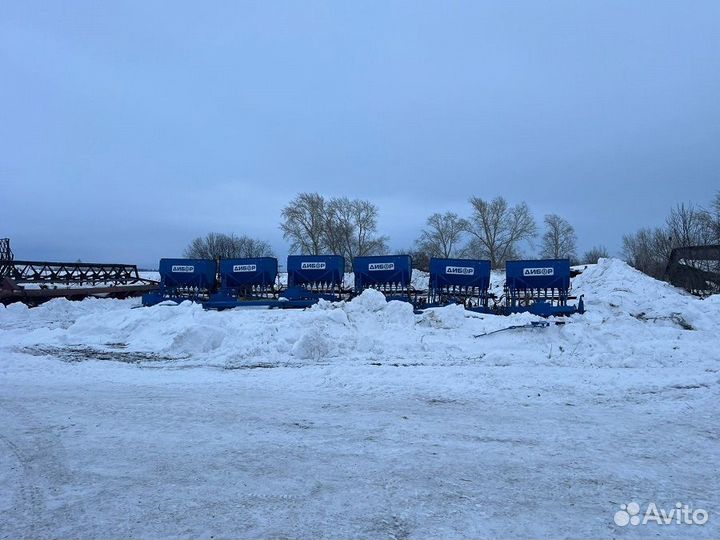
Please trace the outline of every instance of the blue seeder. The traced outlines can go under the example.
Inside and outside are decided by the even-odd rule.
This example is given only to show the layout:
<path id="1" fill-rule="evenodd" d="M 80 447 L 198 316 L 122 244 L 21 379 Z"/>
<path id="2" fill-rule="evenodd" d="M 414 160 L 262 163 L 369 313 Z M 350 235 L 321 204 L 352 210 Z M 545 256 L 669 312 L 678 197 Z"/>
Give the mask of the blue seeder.
<path id="1" fill-rule="evenodd" d="M 489 301 L 496 298 L 489 292 L 491 269 L 488 260 L 432 258 L 430 264 L 428 292 L 415 290 L 412 285 L 412 259 L 407 255 L 354 257 L 354 286 L 352 291 L 343 289 L 345 262 L 343 256 L 327 255 L 310 256 L 289 256 L 287 260 L 288 278 L 287 287 L 281 288 L 278 283 L 278 261 L 272 257 L 214 260 L 194 259 L 160 259 L 160 288 L 143 296 L 143 305 L 154 305 L 164 301 L 179 303 L 186 300 L 202 303 L 206 309 L 225 309 L 238 307 L 305 308 L 321 300 L 338 301 L 358 295 L 370 287 L 381 292 L 389 299 L 409 302 L 417 309 L 461 303 L 466 309 L 484 313 L 507 314 L 527 312 L 542 316 L 565 315 L 584 312 L 583 297 L 574 305 L 570 305 L 570 262 L 565 259 L 507 261 L 504 296 L 491 306 Z"/>

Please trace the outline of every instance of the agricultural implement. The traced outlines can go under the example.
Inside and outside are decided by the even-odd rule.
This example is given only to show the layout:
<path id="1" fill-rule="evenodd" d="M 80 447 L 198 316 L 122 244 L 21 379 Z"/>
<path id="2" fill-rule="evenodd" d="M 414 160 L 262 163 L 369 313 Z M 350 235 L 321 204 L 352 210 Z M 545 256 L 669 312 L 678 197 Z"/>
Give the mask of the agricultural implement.
<path id="1" fill-rule="evenodd" d="M 287 257 L 287 271 L 288 275 L 287 288 L 283 293 L 283 297 L 289 300 L 318 300 L 337 301 L 348 297 L 352 291 L 343 289 L 343 281 L 345 266 L 345 257 L 335 255 L 321 256 L 292 256 Z"/>
<path id="2" fill-rule="evenodd" d="M 204 307 L 211 309 L 223 309 L 236 307 L 241 304 L 249 306 L 267 306 L 276 300 L 276 285 L 278 270 L 278 264 L 277 259 L 268 257 L 256 258 L 228 259 L 220 260 L 219 267 L 220 287 L 218 291 L 210 296 L 209 300 L 203 302 Z"/>
<path id="3" fill-rule="evenodd" d="M 572 305 L 567 302 L 574 299 L 570 294 L 570 264 L 568 259 L 547 259 L 543 260 L 506 261 L 506 277 L 504 297 L 505 301 L 501 308 L 506 314 L 527 312 L 544 317 L 558 315 L 570 315 L 576 313 L 584 313 L 584 307 L 583 296 L 579 298 L 577 305 Z"/>
<path id="4" fill-rule="evenodd" d="M 367 289 L 374 289 L 383 293 L 388 301 L 393 300 L 407 301 L 420 308 L 424 302 L 419 291 L 414 290 L 411 284 L 412 262 L 410 255 L 394 255 L 392 256 L 365 256 L 353 258 L 354 284 L 354 294 L 358 295 Z"/>
<path id="5" fill-rule="evenodd" d="M 123 298 L 141 295 L 159 287 L 157 282 L 141 278 L 135 265 L 55 262 L 5 259 L 0 261 L 0 302 L 5 305 L 15 302 L 22 302 L 31 306 L 35 306 L 55 298 L 65 298 L 73 300 L 80 300 L 88 297 Z"/>
<path id="6" fill-rule="evenodd" d="M 217 264 L 215 260 L 195 259 L 161 259 L 159 264 L 160 284 L 158 289 L 143 295 L 142 301 L 144 305 L 153 305 L 165 301 L 180 303 L 186 300 L 200 303 L 209 300 L 210 296 L 215 290 Z"/>
<path id="7" fill-rule="evenodd" d="M 666 269 L 667 278 L 673 285 L 683 288 L 694 294 L 703 295 L 720 290 L 720 245 L 706 245 L 702 246 L 689 246 L 676 248 L 672 250 Z"/>
<path id="8" fill-rule="evenodd" d="M 485 260 L 432 258 L 430 267 L 428 291 L 416 290 L 412 284 L 412 259 L 406 255 L 354 257 L 353 261 L 354 285 L 352 289 L 343 288 L 345 261 L 342 256 L 289 256 L 287 260 L 288 278 L 286 288 L 279 285 L 277 259 L 268 257 L 259 258 L 215 260 L 189 259 L 161 259 L 160 264 L 160 288 L 143 296 L 143 304 L 149 306 L 164 302 L 179 303 L 188 300 L 200 303 L 207 309 L 230 309 L 240 307 L 297 308 L 309 307 L 320 300 L 337 301 L 349 299 L 370 288 L 382 292 L 388 300 L 408 301 L 416 310 L 459 303 L 469 310 L 483 313 L 506 314 L 525 312 L 543 316 L 566 315 L 584 312 L 582 296 L 577 305 L 570 305 L 570 266 L 568 260 L 509 261 L 506 267 L 505 295 L 498 301 L 489 292 L 491 270 L 490 262 Z"/>
<path id="9" fill-rule="evenodd" d="M 282 288 L 278 282 L 278 260 L 270 257 L 212 260 L 200 259 L 161 259 L 159 267 L 161 282 L 158 290 L 143 296 L 143 305 L 150 306 L 163 302 L 180 303 L 187 300 L 200 303 L 207 309 L 221 310 L 241 307 L 290 308 L 306 308 L 323 299 L 334 301 L 343 298 L 342 282 L 345 260 L 337 256 L 290 256 L 288 260 L 288 287 Z"/>
<path id="10" fill-rule="evenodd" d="M 430 263 L 430 271 L 427 301 L 426 307 L 436 307 L 451 304 L 460 304 L 473 311 L 484 312 L 489 312 L 489 301 L 491 297 L 488 291 L 490 285 L 491 267 L 490 261 L 484 260 L 431 258 Z"/>

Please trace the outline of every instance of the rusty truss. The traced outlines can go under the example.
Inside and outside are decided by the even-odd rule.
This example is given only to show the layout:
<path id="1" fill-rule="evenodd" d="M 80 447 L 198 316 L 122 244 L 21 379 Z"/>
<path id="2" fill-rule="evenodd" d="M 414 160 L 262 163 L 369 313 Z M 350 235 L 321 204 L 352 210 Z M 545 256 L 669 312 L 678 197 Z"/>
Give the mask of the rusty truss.
<path id="1" fill-rule="evenodd" d="M 157 282 L 140 277 L 136 265 L 118 264 L 75 263 L 15 260 L 7 258 L 0 260 L 0 302 L 7 304 L 18 301 L 31 305 L 36 305 L 56 297 L 63 297 L 71 299 L 81 299 L 89 296 L 110 297 L 120 298 L 139 295 L 157 288 Z"/>
<path id="2" fill-rule="evenodd" d="M 10 247 L 10 238 L 0 238 L 0 260 L 13 260 L 14 256 Z"/>

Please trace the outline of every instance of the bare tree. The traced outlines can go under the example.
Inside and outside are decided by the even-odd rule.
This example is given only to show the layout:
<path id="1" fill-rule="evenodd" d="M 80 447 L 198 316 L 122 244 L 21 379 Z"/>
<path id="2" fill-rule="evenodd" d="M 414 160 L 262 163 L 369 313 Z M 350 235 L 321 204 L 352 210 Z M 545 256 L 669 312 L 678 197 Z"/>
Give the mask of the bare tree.
<path id="1" fill-rule="evenodd" d="M 711 208 L 709 212 L 711 223 L 712 237 L 713 235 L 712 242 L 714 244 L 720 244 L 720 191 L 716 193 L 716 194 L 711 204 Z"/>
<path id="2" fill-rule="evenodd" d="M 246 258 L 269 257 L 273 257 L 275 256 L 269 243 L 263 240 L 255 239 L 242 234 L 240 237 L 234 238 L 234 242 L 235 252 L 238 253 L 238 257 Z"/>
<path id="3" fill-rule="evenodd" d="M 353 257 L 358 256 L 386 253 L 387 249 L 387 237 L 377 235 L 377 207 L 369 201 L 344 197 L 327 200 L 318 194 L 301 193 L 282 212 L 284 220 L 281 226 L 285 239 L 291 240 L 291 251 L 306 254 L 332 254 L 343 255 L 346 259 L 347 264 L 351 264 Z"/>
<path id="4" fill-rule="evenodd" d="M 411 256 L 413 269 L 416 269 L 425 272 L 429 272 L 430 259 L 431 257 L 429 253 L 417 247 L 415 248 L 407 249 L 400 252 L 407 253 Z"/>
<path id="5" fill-rule="evenodd" d="M 342 198 L 332 198 L 327 205 L 327 212 L 325 232 L 325 244 L 332 253 L 343 255 L 349 264 L 353 257 L 380 254 L 387 252 L 387 237 L 377 235 L 377 219 L 378 211 L 376 206 L 367 200 Z"/>
<path id="6" fill-rule="evenodd" d="M 376 206 L 367 200 L 354 200 L 352 206 L 355 228 L 355 252 L 353 256 L 361 256 L 385 254 L 388 249 L 387 243 L 388 239 L 387 236 L 377 236 L 377 222 L 378 210 Z"/>
<path id="7" fill-rule="evenodd" d="M 468 222 L 452 212 L 446 212 L 445 214 L 435 213 L 428 217 L 427 222 L 427 227 L 421 231 L 421 234 L 416 243 L 418 247 L 418 251 L 427 254 L 431 257 L 437 257 L 450 258 L 460 256 L 460 244 L 469 226 Z"/>
<path id="8" fill-rule="evenodd" d="M 295 253 L 310 255 L 318 255 L 324 252 L 326 236 L 326 203 L 323 197 L 316 193 L 300 193 L 282 211 L 283 220 L 281 227 L 285 239 L 290 241 L 290 252 Z"/>
<path id="9" fill-rule="evenodd" d="M 555 214 L 545 215 L 544 220 L 546 229 L 542 239 L 541 256 L 545 258 L 563 258 L 574 259 L 576 256 L 576 245 L 577 237 L 573 226 L 565 219 Z"/>
<path id="10" fill-rule="evenodd" d="M 660 279 L 664 277 L 665 269 L 672 247 L 671 242 L 666 230 L 658 227 L 654 229 L 646 228 L 641 229 L 635 233 L 623 236 L 623 256 L 630 265 L 643 272 L 653 277 Z"/>
<path id="11" fill-rule="evenodd" d="M 709 245 L 720 243 L 719 237 L 720 229 L 720 193 L 718 193 L 708 210 L 695 207 L 691 204 L 680 204 L 672 209 L 666 221 L 666 225 L 672 248 L 696 245 Z M 706 271 L 717 272 L 720 268 L 720 264 L 716 261 L 685 260 L 684 264 Z"/>
<path id="12" fill-rule="evenodd" d="M 355 229 L 354 221 L 353 202 L 345 196 L 340 198 L 333 198 L 326 206 L 326 212 L 324 218 L 324 237 L 323 237 L 325 248 L 329 253 L 337 255 L 342 255 L 348 258 L 348 254 L 353 252 Z"/>
<path id="13" fill-rule="evenodd" d="M 709 211 L 696 208 L 691 204 L 686 205 L 684 203 L 674 206 L 666 220 L 667 235 L 669 236 L 672 247 L 678 247 L 696 245 L 704 245 L 712 243 L 714 234 L 713 219 Z"/>
<path id="14" fill-rule="evenodd" d="M 229 258 L 233 256 L 232 247 L 232 239 L 230 235 L 219 233 L 214 233 L 210 232 L 204 237 L 197 237 L 189 244 L 184 253 L 185 257 L 190 258 L 203 258 L 208 259 L 225 258 Z"/>
<path id="15" fill-rule="evenodd" d="M 196 238 L 189 244 L 183 255 L 188 258 L 195 258 L 214 259 L 221 258 L 225 259 L 232 258 L 247 258 L 269 256 L 274 256 L 272 249 L 269 243 L 265 241 L 251 238 L 245 235 L 237 236 L 233 234 L 213 233 L 209 233 L 204 237 L 200 237 Z"/>
<path id="16" fill-rule="evenodd" d="M 609 254 L 606 248 L 602 245 L 598 245 L 591 248 L 589 251 L 585 252 L 582 258 L 582 262 L 585 264 L 597 264 L 600 258 L 608 258 Z"/>
<path id="17" fill-rule="evenodd" d="M 536 236 L 537 228 L 535 221 L 528 207 L 524 202 L 511 207 L 504 198 L 498 197 L 489 202 L 480 198 L 474 197 L 469 200 L 473 208 L 472 216 L 468 221 L 467 232 L 472 236 L 467 249 L 470 254 L 477 257 L 482 257 L 490 259 L 493 268 L 497 268 L 507 260 L 518 256 L 519 246 L 521 242 L 530 240 Z"/>
<path id="18" fill-rule="evenodd" d="M 635 233 L 623 236 L 623 256 L 627 262 L 642 272 L 659 279 L 666 279 L 666 269 L 672 250 L 679 247 L 720 243 L 720 191 L 712 201 L 709 209 L 698 208 L 691 204 L 679 204 L 672 208 L 663 227 L 641 229 Z M 714 261 L 687 261 L 683 263 L 704 270 L 716 271 L 720 266 Z"/>

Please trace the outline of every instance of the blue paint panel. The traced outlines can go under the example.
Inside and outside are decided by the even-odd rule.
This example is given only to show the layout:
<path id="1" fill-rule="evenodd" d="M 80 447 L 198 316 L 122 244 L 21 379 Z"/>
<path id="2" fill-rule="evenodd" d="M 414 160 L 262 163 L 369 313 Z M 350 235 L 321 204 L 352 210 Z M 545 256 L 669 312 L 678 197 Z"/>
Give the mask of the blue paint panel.
<path id="1" fill-rule="evenodd" d="M 253 287 L 272 287 L 275 283 L 278 271 L 278 262 L 276 258 L 268 257 L 261 257 L 259 258 L 249 258 L 227 259 L 221 260 L 220 265 L 220 271 L 222 287 L 227 289 Z"/>
<path id="2" fill-rule="evenodd" d="M 292 255 L 287 257 L 288 287 L 292 287 L 310 285 L 319 285 L 340 287 L 342 285 L 345 268 L 345 261 L 344 257 L 336 255 Z"/>
<path id="3" fill-rule="evenodd" d="M 506 261 L 506 285 L 511 291 L 523 289 L 553 289 L 567 290 L 570 286 L 570 264 L 568 259 L 547 259 L 543 260 Z"/>
<path id="4" fill-rule="evenodd" d="M 369 287 L 395 286 L 406 288 L 410 286 L 412 267 L 412 261 L 410 255 L 394 255 L 392 256 L 375 256 L 355 257 L 353 260 L 353 267 L 355 279 L 355 292 L 358 293 Z"/>
<path id="5" fill-rule="evenodd" d="M 217 264 L 215 260 L 199 259 L 183 259 L 177 258 L 167 259 L 160 259 L 159 270 L 161 281 L 161 286 L 167 289 L 190 287 L 194 287 L 209 290 L 215 288 Z"/>
<path id="6" fill-rule="evenodd" d="M 489 261 L 485 260 L 438 258 L 432 258 L 430 261 L 430 272 L 429 287 L 433 289 L 440 289 L 450 287 L 472 287 L 487 290 L 490 283 L 491 266 Z"/>

